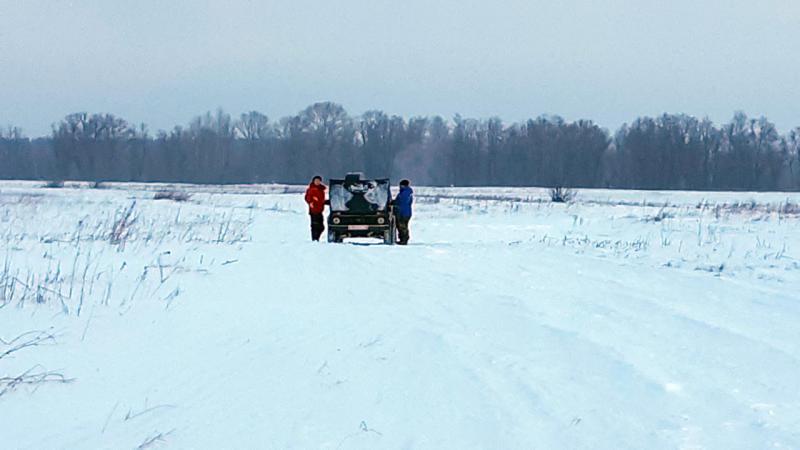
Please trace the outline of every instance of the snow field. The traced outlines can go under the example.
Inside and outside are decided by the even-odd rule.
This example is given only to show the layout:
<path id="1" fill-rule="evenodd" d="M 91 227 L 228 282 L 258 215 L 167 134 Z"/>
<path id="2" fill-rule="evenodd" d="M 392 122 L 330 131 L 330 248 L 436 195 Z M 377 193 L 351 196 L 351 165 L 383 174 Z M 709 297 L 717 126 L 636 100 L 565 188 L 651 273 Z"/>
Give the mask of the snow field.
<path id="1" fill-rule="evenodd" d="M 0 182 L 0 340 L 0 354 L 32 340 L 32 344 L 0 357 L 0 438 L 3 448 L 453 448 L 800 448 L 800 266 L 797 194 L 581 191 L 574 204 L 551 204 L 541 189 L 419 188 L 409 247 L 356 244 L 308 243 L 308 221 L 298 186 L 183 186 L 111 184 L 105 190 L 70 184 L 64 189 L 43 189 L 32 182 Z M 154 191 L 177 189 L 192 194 L 188 201 L 153 200 Z"/>

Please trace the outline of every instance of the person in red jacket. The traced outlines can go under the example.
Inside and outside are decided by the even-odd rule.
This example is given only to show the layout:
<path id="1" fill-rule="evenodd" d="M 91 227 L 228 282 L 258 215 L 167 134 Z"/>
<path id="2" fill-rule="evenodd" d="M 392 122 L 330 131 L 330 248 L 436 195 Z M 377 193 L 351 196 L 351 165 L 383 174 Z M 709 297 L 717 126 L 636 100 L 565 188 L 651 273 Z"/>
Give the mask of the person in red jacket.
<path id="1" fill-rule="evenodd" d="M 318 241 L 325 230 L 323 213 L 326 202 L 326 193 L 327 187 L 323 184 L 321 176 L 314 176 L 305 193 L 305 201 L 309 207 L 309 213 L 311 221 L 311 233 L 313 241 Z"/>

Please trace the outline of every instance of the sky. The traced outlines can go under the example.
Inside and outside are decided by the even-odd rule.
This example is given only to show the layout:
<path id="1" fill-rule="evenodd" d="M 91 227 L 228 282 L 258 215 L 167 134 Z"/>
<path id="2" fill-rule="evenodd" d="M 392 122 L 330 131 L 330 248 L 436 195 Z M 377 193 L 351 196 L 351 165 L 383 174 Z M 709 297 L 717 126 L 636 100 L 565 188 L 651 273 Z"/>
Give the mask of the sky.
<path id="1" fill-rule="evenodd" d="M 800 125 L 800 3 L 796 0 L 725 1 L 583 0 L 495 0 L 315 1 L 55 0 L 0 0 L 0 126 L 17 125 L 29 136 L 48 135 L 51 125 L 72 112 L 109 112 L 156 131 L 188 123 L 192 117 L 220 107 L 234 115 L 255 109 L 275 119 L 295 113 L 318 100 L 340 102 L 352 116 L 374 108 L 402 116 L 433 115 L 485 118 L 497 116 L 510 123 L 545 114 L 561 116 L 569 120 L 590 119 L 611 130 L 640 116 L 680 112 L 724 123 L 739 109 L 753 116 L 765 115 L 783 131 Z"/>

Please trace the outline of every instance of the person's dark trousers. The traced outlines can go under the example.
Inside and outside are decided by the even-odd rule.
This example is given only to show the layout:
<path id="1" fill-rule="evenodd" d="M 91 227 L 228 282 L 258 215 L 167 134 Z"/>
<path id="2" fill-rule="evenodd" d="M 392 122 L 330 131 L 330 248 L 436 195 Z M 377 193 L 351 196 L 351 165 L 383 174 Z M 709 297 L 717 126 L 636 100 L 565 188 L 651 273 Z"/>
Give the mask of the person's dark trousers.
<path id="1" fill-rule="evenodd" d="M 410 237 L 409 230 L 409 223 L 412 218 L 406 218 L 397 216 L 396 224 L 399 236 L 397 244 L 401 245 L 406 245 L 408 242 Z"/>
<path id="2" fill-rule="evenodd" d="M 320 238 L 325 229 L 324 222 L 324 218 L 322 213 L 316 214 L 311 212 L 310 216 L 311 220 L 311 235 L 313 241 L 319 241 Z"/>

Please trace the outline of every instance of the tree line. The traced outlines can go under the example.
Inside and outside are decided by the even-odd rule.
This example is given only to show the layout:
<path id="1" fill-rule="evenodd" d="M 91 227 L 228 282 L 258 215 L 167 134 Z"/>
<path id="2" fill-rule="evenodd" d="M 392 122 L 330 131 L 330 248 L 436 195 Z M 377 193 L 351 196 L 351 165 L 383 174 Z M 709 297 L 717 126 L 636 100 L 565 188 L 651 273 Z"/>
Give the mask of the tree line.
<path id="1" fill-rule="evenodd" d="M 273 121 L 256 110 L 233 117 L 221 110 L 196 117 L 187 125 L 152 133 L 146 125 L 135 125 L 111 114 L 72 113 L 54 125 L 50 136 L 30 139 L 14 126 L 0 131 L 0 179 L 14 179 L 219 183 L 306 183 L 315 173 L 334 178 L 358 170 L 370 177 L 408 178 L 421 185 L 490 186 L 549 186 L 652 189 L 729 190 L 800 190 L 800 126 L 783 135 L 765 118 L 752 118 L 737 112 L 730 122 L 717 126 L 708 120 L 680 114 L 645 117 L 624 125 L 613 134 L 588 120 L 569 122 L 557 116 L 543 116 L 518 123 L 506 124 L 496 117 L 483 120 L 455 116 L 451 121 L 438 116 L 405 118 L 373 110 L 353 118 L 339 104 L 324 102 L 312 105 L 295 115 Z"/>

